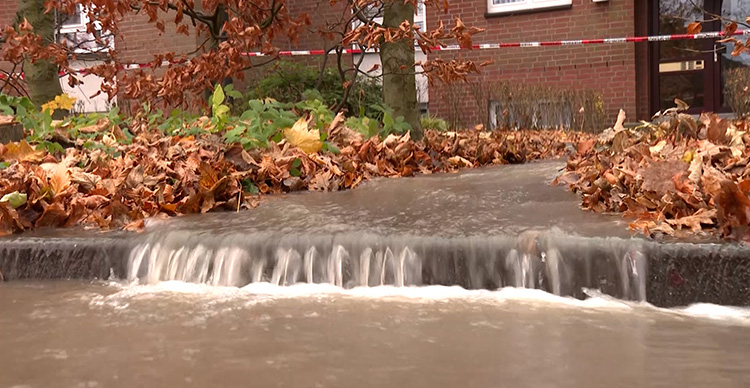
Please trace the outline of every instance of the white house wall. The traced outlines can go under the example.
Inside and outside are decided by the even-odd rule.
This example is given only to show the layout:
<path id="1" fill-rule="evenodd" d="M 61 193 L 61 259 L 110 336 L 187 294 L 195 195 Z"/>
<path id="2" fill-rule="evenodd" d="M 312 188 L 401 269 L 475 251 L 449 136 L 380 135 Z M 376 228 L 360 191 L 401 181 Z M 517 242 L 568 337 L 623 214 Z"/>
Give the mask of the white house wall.
<path id="1" fill-rule="evenodd" d="M 60 81 L 63 92 L 76 99 L 75 111 L 84 113 L 99 112 L 105 112 L 109 111 L 111 107 L 115 105 L 116 100 L 109 101 L 106 94 L 102 93 L 95 97 L 93 97 L 100 89 L 102 82 L 100 77 L 93 75 L 79 75 L 78 78 L 82 83 L 71 88 L 68 83 L 69 76 L 60 77 Z M 100 64 L 102 63 L 98 61 L 71 61 L 71 67 L 75 69 L 83 69 Z"/>

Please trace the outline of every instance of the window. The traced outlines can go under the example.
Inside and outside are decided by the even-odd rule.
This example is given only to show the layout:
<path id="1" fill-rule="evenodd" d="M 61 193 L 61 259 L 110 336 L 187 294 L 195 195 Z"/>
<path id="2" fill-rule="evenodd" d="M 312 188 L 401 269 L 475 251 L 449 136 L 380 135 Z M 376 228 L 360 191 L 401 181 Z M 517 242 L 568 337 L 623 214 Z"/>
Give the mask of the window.
<path id="1" fill-rule="evenodd" d="M 572 6 L 572 0 L 488 0 L 488 14 L 497 14 L 510 13 L 529 10 L 536 10 Z"/>
<path id="2" fill-rule="evenodd" d="M 69 15 L 62 13 L 59 14 L 60 24 L 60 29 L 61 33 L 78 32 L 85 31 L 88 20 L 87 13 L 83 9 L 80 4 L 76 6 L 76 11 L 73 15 Z"/>
<path id="3" fill-rule="evenodd" d="M 83 8 L 80 4 L 76 6 L 76 12 L 71 15 L 62 13 L 58 13 L 58 23 L 57 37 L 58 41 L 65 44 L 70 48 L 77 53 L 88 53 L 107 52 L 113 48 L 114 40 L 112 34 L 102 31 L 98 24 L 95 28 L 94 34 L 87 31 L 87 26 L 89 22 L 89 9 Z"/>
<path id="4" fill-rule="evenodd" d="M 420 0 L 417 5 L 416 11 L 414 17 L 414 25 L 418 27 L 421 32 L 425 32 L 426 26 L 426 13 L 425 4 Z"/>

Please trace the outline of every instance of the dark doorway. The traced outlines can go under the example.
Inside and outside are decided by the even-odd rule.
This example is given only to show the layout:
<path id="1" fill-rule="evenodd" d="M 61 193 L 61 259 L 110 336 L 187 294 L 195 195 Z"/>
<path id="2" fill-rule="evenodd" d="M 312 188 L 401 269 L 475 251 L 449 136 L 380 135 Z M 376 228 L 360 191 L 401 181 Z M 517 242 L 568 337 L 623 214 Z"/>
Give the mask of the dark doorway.
<path id="1" fill-rule="evenodd" d="M 690 113 L 699 113 L 704 111 L 729 112 L 730 108 L 724 93 L 727 78 L 736 77 L 746 68 L 750 68 L 750 54 L 743 54 L 737 57 L 731 57 L 732 45 L 717 44 L 716 39 L 661 41 L 651 48 L 652 61 L 651 104 L 652 113 L 675 106 L 673 100 L 677 97 L 691 106 Z M 651 7 L 652 33 L 661 35 L 686 33 L 688 24 L 697 20 L 704 20 L 703 31 L 717 31 L 721 29 L 722 22 L 713 20 L 715 15 L 742 21 L 750 14 L 750 0 L 654 0 Z"/>

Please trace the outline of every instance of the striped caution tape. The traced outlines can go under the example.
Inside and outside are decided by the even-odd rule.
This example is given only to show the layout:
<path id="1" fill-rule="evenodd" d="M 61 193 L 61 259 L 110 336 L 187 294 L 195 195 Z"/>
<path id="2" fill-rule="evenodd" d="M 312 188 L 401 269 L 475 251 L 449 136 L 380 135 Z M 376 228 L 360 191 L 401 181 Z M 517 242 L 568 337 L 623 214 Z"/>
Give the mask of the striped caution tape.
<path id="1" fill-rule="evenodd" d="M 557 46 L 570 46 L 604 44 L 614 44 L 687 40 L 716 39 L 725 37 L 723 30 L 716 32 L 705 32 L 694 34 L 680 34 L 645 36 L 596 39 L 518 42 L 506 43 L 488 43 L 472 45 L 472 49 L 481 50 L 507 48 L 523 48 Z M 320 56 L 328 54 L 337 54 L 337 51 L 315 50 L 291 50 L 287 51 L 280 51 L 273 54 L 267 54 L 260 52 L 249 52 L 242 55 L 250 57 L 281 56 Z M 431 47 L 431 51 L 456 51 L 469 49 L 458 45 L 448 45 L 444 46 Z M 125 70 L 129 70 L 152 67 L 151 63 L 134 63 L 121 66 Z M 344 49 L 339 51 L 344 54 L 361 54 L 365 52 L 377 52 L 374 50 Z M 738 30 L 732 35 L 737 36 L 750 35 L 750 30 Z M 80 69 L 75 71 L 80 74 L 86 74 L 86 69 Z M 60 77 L 66 76 L 67 72 L 60 72 Z M 6 78 L 7 74 L 0 74 L 0 79 Z M 23 79 L 23 74 L 17 75 Z"/>

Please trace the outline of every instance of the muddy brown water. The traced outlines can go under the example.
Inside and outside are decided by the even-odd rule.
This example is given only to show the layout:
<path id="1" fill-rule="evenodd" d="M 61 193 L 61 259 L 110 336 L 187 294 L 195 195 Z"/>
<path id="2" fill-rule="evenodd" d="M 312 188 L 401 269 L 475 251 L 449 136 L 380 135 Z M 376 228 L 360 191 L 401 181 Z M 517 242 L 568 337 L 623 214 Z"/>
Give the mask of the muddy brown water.
<path id="1" fill-rule="evenodd" d="M 750 341 L 750 310 L 706 304 L 669 310 L 596 296 L 584 301 L 553 296 L 538 290 L 504 289 L 497 291 L 469 291 L 453 287 L 398 288 L 394 287 L 355 288 L 347 291 L 328 285 L 302 285 L 286 287 L 258 283 L 241 289 L 169 282 L 145 286 L 127 286 L 113 283 L 64 281 L 7 283 L 0 286 L 0 386 L 5 387 L 402 387 L 750 387 L 750 363 L 747 358 Z"/>
<path id="2" fill-rule="evenodd" d="M 575 195 L 547 185 L 563 164 L 547 162 L 401 180 L 378 180 L 350 192 L 275 196 L 254 211 L 203 215 L 150 223 L 143 235 L 101 235 L 72 232 L 0 240 L 0 266 L 12 281 L 0 284 L 0 387 L 564 387 L 750 387 L 750 309 L 694 302 L 747 304 L 750 267 L 739 246 L 690 245 L 666 247 L 630 237 L 623 219 L 580 211 Z M 120 280 L 18 280 L 36 277 L 111 277 Z M 656 308 L 643 300 L 655 300 L 674 309 Z"/>

